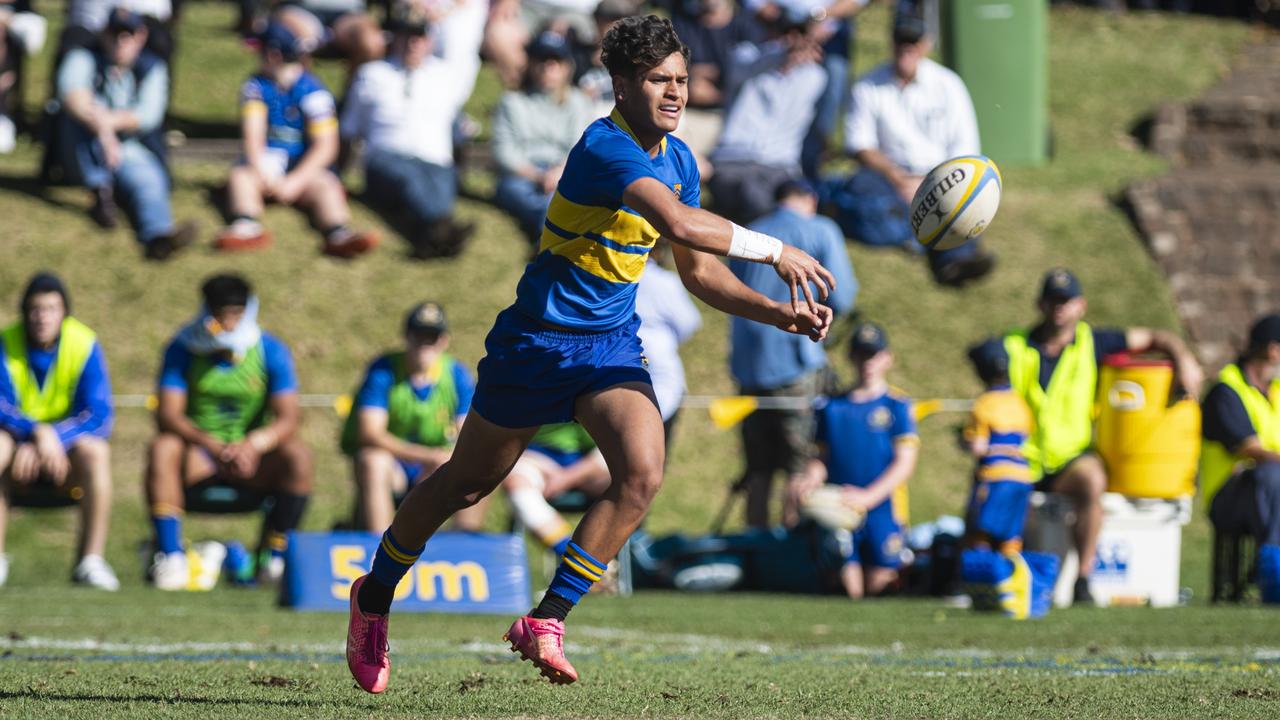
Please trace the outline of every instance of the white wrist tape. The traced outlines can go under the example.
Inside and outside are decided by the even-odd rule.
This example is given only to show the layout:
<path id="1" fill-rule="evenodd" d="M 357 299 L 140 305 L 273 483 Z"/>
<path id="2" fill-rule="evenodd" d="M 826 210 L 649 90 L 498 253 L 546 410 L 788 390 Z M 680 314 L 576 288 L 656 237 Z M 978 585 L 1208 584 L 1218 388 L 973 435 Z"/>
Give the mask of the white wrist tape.
<path id="1" fill-rule="evenodd" d="M 780 240 L 771 236 L 739 226 L 735 223 L 731 223 L 733 231 L 730 247 L 727 254 L 728 257 L 758 262 L 776 263 L 782 254 L 783 244 Z"/>

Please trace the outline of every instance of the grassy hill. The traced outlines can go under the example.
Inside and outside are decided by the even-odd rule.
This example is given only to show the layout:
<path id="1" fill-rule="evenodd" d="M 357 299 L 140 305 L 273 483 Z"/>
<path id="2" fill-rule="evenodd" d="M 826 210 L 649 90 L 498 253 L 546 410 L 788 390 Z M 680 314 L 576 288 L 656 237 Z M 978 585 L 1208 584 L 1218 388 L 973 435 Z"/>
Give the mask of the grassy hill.
<path id="1" fill-rule="evenodd" d="M 861 313 L 886 325 L 899 355 L 894 381 L 917 396 L 966 397 L 978 389 L 962 359 L 966 343 L 1030 319 L 1038 275 L 1052 264 L 1074 267 L 1086 286 L 1095 323 L 1177 327 L 1166 286 L 1112 197 L 1131 180 L 1161 172 L 1165 164 L 1136 145 L 1128 130 L 1161 102 L 1194 96 L 1218 79 L 1252 31 L 1243 25 L 1199 18 L 1054 10 L 1051 25 L 1051 100 L 1057 155 L 1044 169 L 1006 168 L 1004 207 L 988 238 L 1001 263 L 990 280 L 961 292 L 936 288 L 921 263 L 899 254 L 849 246 L 862 287 L 858 302 Z M 515 223 L 489 205 L 463 200 L 458 213 L 480 227 L 474 243 L 461 259 L 429 263 L 407 262 L 403 244 L 365 207 L 355 204 L 356 221 L 384 230 L 385 245 L 370 257 L 348 264 L 322 258 L 301 214 L 275 207 L 265 217 L 277 237 L 273 248 L 252 255 L 216 256 L 207 244 L 220 221 L 209 195 L 225 178 L 223 165 L 180 164 L 175 167 L 174 213 L 201 221 L 203 245 L 166 265 L 143 263 L 127 229 L 103 234 L 87 220 L 85 194 L 74 188 L 41 189 L 30 181 L 38 164 L 38 149 L 23 143 L 15 154 L 0 159 L 0 217 L 7 218 L 0 248 L 0 319 L 12 319 L 21 285 L 38 268 L 54 268 L 69 282 L 77 315 L 101 333 L 117 393 L 149 393 L 165 340 L 197 308 L 197 285 L 214 271 L 233 269 L 250 276 L 262 298 L 263 326 L 293 344 L 304 393 L 349 391 L 371 355 L 395 342 L 403 310 L 424 297 L 442 301 L 450 312 L 456 354 L 470 363 L 480 359 L 484 334 L 496 313 L 510 302 L 526 254 Z M 235 8 L 229 3 L 191 3 L 184 10 L 172 113 L 182 126 L 234 131 L 236 89 L 255 61 L 230 32 Z M 704 529 L 740 468 L 737 435 L 716 430 L 701 411 L 688 411 L 676 436 L 668 482 L 653 509 L 652 530 Z M 120 409 L 113 447 L 117 502 L 110 552 L 125 583 L 140 583 L 132 550 L 147 533 L 140 487 L 144 446 L 153 426 L 145 410 Z M 939 416 L 925 422 L 922 464 L 912 483 L 913 515 L 917 520 L 959 510 L 966 489 L 968 465 L 951 442 L 954 417 Z M 16 559 L 10 585 L 63 584 L 59 562 L 72 542 L 70 514 L 20 514 L 10 528 L 10 551 Z M 332 411 L 307 413 L 305 434 L 318 453 L 319 491 L 304 526 L 323 529 L 348 510 L 351 497 L 350 471 L 334 448 L 338 422 Z M 683 349 L 691 393 L 708 394 L 732 391 L 726 367 L 727 322 L 708 310 L 703 330 Z M 861 23 L 856 68 L 864 72 L 887 54 L 887 11 L 877 4 Z M 1204 597 L 1204 528 L 1197 524 L 1186 541 L 1187 582 Z M 34 113 L 47 85 L 48 50 L 32 63 L 25 104 Z M 498 97 L 496 81 L 486 69 L 468 110 L 483 119 Z M 249 521 L 200 522 L 189 535 L 251 534 Z M 340 87 L 342 70 L 330 62 L 320 68 L 331 87 Z M 61 4 L 43 2 L 46 15 L 61 15 Z"/>

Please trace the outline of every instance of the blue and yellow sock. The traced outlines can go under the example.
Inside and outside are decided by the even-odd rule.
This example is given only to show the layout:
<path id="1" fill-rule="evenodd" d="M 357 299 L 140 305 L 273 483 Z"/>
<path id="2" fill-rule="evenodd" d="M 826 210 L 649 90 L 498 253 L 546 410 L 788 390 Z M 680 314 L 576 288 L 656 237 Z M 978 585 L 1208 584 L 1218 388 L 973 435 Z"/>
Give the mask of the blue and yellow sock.
<path id="1" fill-rule="evenodd" d="M 565 548 L 560 564 L 545 595 L 539 605 L 530 615 L 535 618 L 551 618 L 563 621 L 569 612 L 590 589 L 593 584 L 601 579 L 608 565 L 596 559 L 571 540 Z"/>
<path id="2" fill-rule="evenodd" d="M 154 503 L 151 509 L 151 519 L 153 527 L 155 550 L 166 554 L 183 551 L 181 536 L 182 510 L 174 506 L 161 503 Z"/>
<path id="3" fill-rule="evenodd" d="M 384 533 L 375 555 L 369 579 L 362 586 L 357 599 L 358 605 L 363 612 L 382 615 L 389 611 L 396 587 L 405 574 L 410 570 L 424 549 L 425 545 L 414 551 L 407 550 L 397 542 L 389 530 Z"/>

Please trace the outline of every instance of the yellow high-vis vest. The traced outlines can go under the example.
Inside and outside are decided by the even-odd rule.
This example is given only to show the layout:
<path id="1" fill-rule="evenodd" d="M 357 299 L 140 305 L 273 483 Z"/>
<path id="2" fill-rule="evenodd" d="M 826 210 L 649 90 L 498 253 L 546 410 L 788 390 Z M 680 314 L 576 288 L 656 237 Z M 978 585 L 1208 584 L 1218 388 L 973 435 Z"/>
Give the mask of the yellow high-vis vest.
<path id="1" fill-rule="evenodd" d="M 1090 447 L 1093 440 L 1098 371 L 1092 330 L 1087 323 L 1079 322 L 1076 328 L 1074 341 L 1063 350 L 1046 388 L 1040 387 L 1039 378 L 1041 357 L 1039 352 L 1029 344 L 1027 329 L 1005 335 L 1004 345 L 1009 358 L 1009 375 L 1012 388 L 1021 396 L 1031 409 L 1035 422 L 1034 430 L 1029 436 L 1024 452 L 1035 477 L 1058 471 Z"/>
<path id="2" fill-rule="evenodd" d="M 1240 398 L 1260 443 L 1264 449 L 1274 452 L 1280 452 L 1280 380 L 1272 380 L 1266 396 L 1246 380 L 1239 366 L 1233 363 L 1224 367 L 1218 376 L 1218 381 L 1233 390 Z M 1200 490 L 1206 509 L 1216 493 L 1234 473 L 1252 466 L 1251 460 L 1235 454 L 1221 443 L 1203 438 L 1200 461 Z"/>
<path id="3" fill-rule="evenodd" d="M 19 408 L 24 414 L 41 423 L 55 422 L 64 418 L 69 414 L 79 382 L 96 340 L 96 335 L 89 327 L 72 317 L 66 317 L 62 323 L 56 358 L 44 379 L 43 385 L 38 382 L 28 360 L 25 330 L 22 321 L 9 326 L 0 333 L 5 353 L 5 366 L 14 389 Z"/>

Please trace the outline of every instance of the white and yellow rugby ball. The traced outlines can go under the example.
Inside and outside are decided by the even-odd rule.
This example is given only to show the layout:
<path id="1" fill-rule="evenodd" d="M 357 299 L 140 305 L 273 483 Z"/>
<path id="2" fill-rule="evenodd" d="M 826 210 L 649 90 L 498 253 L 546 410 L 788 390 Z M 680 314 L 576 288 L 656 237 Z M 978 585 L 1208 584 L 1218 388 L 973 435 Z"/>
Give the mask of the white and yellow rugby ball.
<path id="1" fill-rule="evenodd" d="M 812 520 L 820 526 L 833 530 L 856 530 L 862 525 L 865 515 L 862 511 L 846 502 L 839 486 L 826 484 L 816 488 L 801 501 L 799 509 L 801 516 Z"/>
<path id="2" fill-rule="evenodd" d="M 989 158 L 979 155 L 959 157 L 943 162 L 928 173 L 921 183 L 911 203 L 911 226 L 919 243 L 931 250 L 944 250 L 956 247 L 982 234 L 994 219 L 1000 202 L 1002 182 L 999 170 Z"/>

